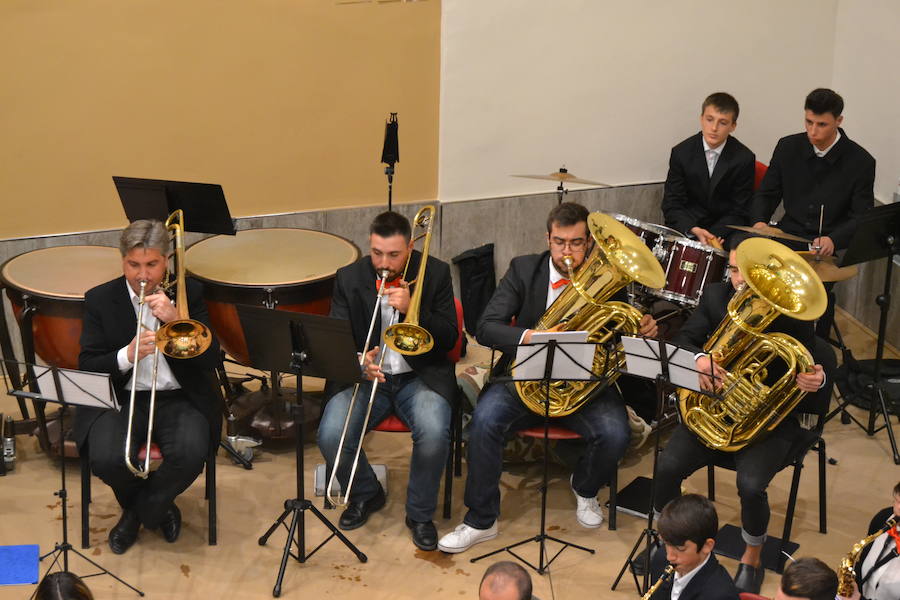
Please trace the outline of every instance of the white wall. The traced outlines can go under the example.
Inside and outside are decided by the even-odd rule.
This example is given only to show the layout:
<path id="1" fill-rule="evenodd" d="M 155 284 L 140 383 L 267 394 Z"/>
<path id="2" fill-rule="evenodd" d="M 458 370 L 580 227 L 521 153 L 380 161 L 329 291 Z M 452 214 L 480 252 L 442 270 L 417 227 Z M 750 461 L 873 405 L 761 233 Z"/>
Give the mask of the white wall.
<path id="1" fill-rule="evenodd" d="M 845 100 L 844 127 L 849 137 L 864 146 L 876 159 L 875 196 L 889 203 L 900 179 L 900 3 L 895 0 L 841 0 L 838 5 L 835 38 L 833 87 Z"/>
<path id="2" fill-rule="evenodd" d="M 439 198 L 448 201 L 550 191 L 554 183 L 510 178 L 511 173 L 548 173 L 563 165 L 576 175 L 613 184 L 659 181 L 665 178 L 669 148 L 698 129 L 699 106 L 707 93 L 722 90 L 735 94 L 742 108 L 736 135 L 767 163 L 778 137 L 803 130 L 802 101 L 809 90 L 832 83 L 837 0 L 678 1 L 654 0 L 623 2 L 608 0 L 443 0 Z M 842 12 L 862 12 L 843 7 Z"/>

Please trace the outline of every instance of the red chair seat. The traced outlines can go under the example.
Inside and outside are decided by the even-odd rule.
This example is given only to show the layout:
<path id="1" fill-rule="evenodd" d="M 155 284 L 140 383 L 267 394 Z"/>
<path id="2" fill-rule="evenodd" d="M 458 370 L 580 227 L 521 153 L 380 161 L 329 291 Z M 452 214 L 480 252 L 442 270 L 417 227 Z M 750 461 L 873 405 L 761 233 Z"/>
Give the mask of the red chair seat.
<path id="1" fill-rule="evenodd" d="M 159 448 L 156 443 L 151 443 L 150 450 L 150 455 L 151 461 L 159 461 L 163 459 L 163 456 Z M 139 450 L 138 455 L 138 461 L 144 461 L 146 457 L 147 449 L 146 445 L 144 443 Z"/>
<path id="2" fill-rule="evenodd" d="M 741 592 L 739 595 L 740 600 L 771 600 L 767 597 L 756 594 L 745 592 Z"/>
<path id="3" fill-rule="evenodd" d="M 390 432 L 410 432 L 409 428 L 395 415 L 391 414 L 377 425 L 374 429 L 375 431 Z"/>
<path id="4" fill-rule="evenodd" d="M 551 425 L 548 430 L 548 439 L 553 440 L 573 440 L 582 438 L 579 434 L 569 429 L 563 427 Z M 537 426 L 528 428 L 515 432 L 519 435 L 525 437 L 544 438 L 544 426 Z"/>

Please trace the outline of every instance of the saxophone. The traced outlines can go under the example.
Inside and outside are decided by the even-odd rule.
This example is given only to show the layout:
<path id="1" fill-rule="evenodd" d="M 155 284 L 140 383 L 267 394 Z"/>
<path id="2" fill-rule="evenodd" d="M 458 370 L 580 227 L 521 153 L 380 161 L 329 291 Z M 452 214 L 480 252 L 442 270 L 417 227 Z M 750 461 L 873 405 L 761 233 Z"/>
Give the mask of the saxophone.
<path id="1" fill-rule="evenodd" d="M 808 372 L 815 363 L 806 348 L 791 336 L 780 333 L 762 333 L 780 313 L 799 320 L 814 320 L 823 313 L 827 304 L 826 293 L 819 277 L 802 257 L 780 243 L 761 238 L 751 238 L 738 245 L 736 263 L 747 284 L 728 302 L 728 314 L 703 347 L 715 362 L 727 371 L 722 384 L 722 400 L 685 389 L 679 391 L 679 409 L 683 422 L 704 444 L 713 449 L 731 452 L 741 449 L 762 433 L 772 430 L 793 410 L 806 394 L 796 386 L 795 378 L 798 372 Z M 771 382 L 770 374 L 780 375 Z"/>
<path id="2" fill-rule="evenodd" d="M 863 549 L 870 544 L 881 535 L 888 531 L 897 525 L 898 517 L 893 515 L 883 528 L 853 545 L 850 552 L 842 559 L 838 571 L 838 595 L 848 597 L 852 595 L 853 591 L 853 583 L 855 579 L 854 567 Z"/>
<path id="3" fill-rule="evenodd" d="M 620 335 L 632 335 L 638 333 L 642 312 L 623 302 L 607 301 L 621 288 L 634 281 L 652 288 L 660 288 L 665 282 L 665 275 L 659 262 L 649 249 L 633 232 L 610 216 L 599 212 L 588 215 L 588 227 L 596 246 L 575 274 L 569 273 L 570 284 L 545 312 L 534 326 L 536 330 L 548 329 L 562 323 L 564 331 L 588 331 L 588 341 L 597 344 L 591 370 L 601 381 L 551 381 L 549 417 L 560 417 L 573 413 L 591 398 L 591 394 L 599 385 L 612 383 L 619 375 L 625 363 L 624 353 L 618 350 L 610 352 L 603 346 L 608 342 L 617 342 Z M 517 381 L 515 386 L 521 401 L 534 413 L 544 415 L 546 392 L 541 381 Z M 563 257 L 571 272 L 571 257 Z"/>
<path id="4" fill-rule="evenodd" d="M 655 583 L 649 587 L 646 593 L 641 598 L 641 600 L 649 600 L 656 591 L 675 571 L 675 565 L 669 564 Z"/>

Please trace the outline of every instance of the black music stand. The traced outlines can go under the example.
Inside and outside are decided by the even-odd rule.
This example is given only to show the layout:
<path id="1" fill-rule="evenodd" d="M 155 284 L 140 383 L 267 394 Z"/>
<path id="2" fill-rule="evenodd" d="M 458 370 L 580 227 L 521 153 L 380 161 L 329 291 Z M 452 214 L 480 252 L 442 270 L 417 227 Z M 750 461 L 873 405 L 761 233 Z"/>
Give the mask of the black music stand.
<path id="1" fill-rule="evenodd" d="M 577 372 L 565 378 L 566 380 L 599 381 L 589 367 L 585 367 L 572 352 L 567 351 L 567 347 L 591 347 L 588 363 L 592 366 L 595 344 L 591 342 L 560 342 L 554 338 L 542 343 L 523 344 L 518 346 L 520 354 L 524 348 L 533 351 L 527 356 L 513 364 L 513 368 L 539 368 L 543 365 L 542 372 L 538 378 L 528 375 L 521 377 L 516 376 L 495 378 L 491 383 L 504 383 L 514 381 L 538 381 L 544 389 L 544 454 L 541 490 L 541 506 L 540 529 L 538 534 L 482 555 L 469 560 L 473 563 L 505 551 L 543 576 L 550 565 L 566 548 L 571 547 L 592 554 L 596 551 L 546 534 L 546 516 L 549 464 L 550 389 L 551 381 L 560 380 L 558 372 L 560 366 L 556 361 L 561 363 L 567 359 Z M 518 554 L 513 549 L 532 542 L 539 543 L 539 557 L 538 566 L 534 565 Z M 554 556 L 545 562 L 545 558 L 548 554 L 545 542 L 549 540 L 563 545 Z M 541 333 L 550 336 L 555 335 Z"/>
<path id="2" fill-rule="evenodd" d="M 654 432 L 654 443 L 652 477 L 649 481 L 648 503 L 646 513 L 647 523 L 631 550 L 611 587 L 614 591 L 626 570 L 631 565 L 642 544 L 645 542 L 643 582 L 642 586 L 633 570 L 632 575 L 638 593 L 644 593 L 649 587 L 651 549 L 660 545 L 658 533 L 653 527 L 657 469 L 660 450 L 661 422 L 667 395 L 676 387 L 683 387 L 700 392 L 697 376 L 701 373 L 693 366 L 695 352 L 664 341 L 644 338 L 623 338 L 622 339 L 628 369 L 624 372 L 634 376 L 655 380 L 657 396 L 656 426 Z M 721 397 L 714 394 L 706 394 L 712 397 Z M 717 379 L 713 374 L 706 374 Z"/>
<path id="3" fill-rule="evenodd" d="M 108 374 L 103 374 L 3 360 L 4 370 L 8 373 L 21 365 L 32 380 L 28 382 L 30 391 L 24 391 L 25 381 L 17 387 L 7 388 L 8 394 L 16 397 L 60 404 L 59 418 L 60 465 L 61 488 L 53 493 L 60 499 L 62 515 L 61 523 L 62 531 L 62 541 L 55 544 L 53 550 L 39 557 L 41 561 L 53 555 L 53 559 L 44 575 L 45 577 L 62 558 L 62 571 L 69 571 L 68 553 L 72 552 L 100 571 L 81 578 L 103 575 L 107 575 L 134 591 L 141 597 L 144 593 L 83 554 L 68 542 L 68 521 L 66 475 L 66 459 L 63 451 L 64 437 L 63 419 L 69 405 L 100 407 L 118 410 L 114 391 Z M 37 593 L 37 587 L 31 597 Z"/>
<path id="4" fill-rule="evenodd" d="M 392 211 L 392 193 L 393 179 L 395 172 L 395 165 L 399 160 L 399 151 L 398 124 L 397 113 L 391 112 L 388 120 L 385 125 L 385 133 L 382 153 L 381 162 L 387 165 L 384 171 L 387 177 L 388 183 L 388 211 Z"/>
<path id="5" fill-rule="evenodd" d="M 165 222 L 169 215 L 179 209 L 183 211 L 185 231 L 201 233 L 234 235 L 236 232 L 222 188 L 219 184 L 198 183 L 112 176 L 129 223 L 141 219 L 153 219 Z"/>
<path id="6" fill-rule="evenodd" d="M 900 204 L 894 203 L 873 208 L 860 217 L 849 247 L 842 260 L 841 267 L 872 261 L 885 258 L 885 271 L 883 292 L 874 299 L 880 310 L 876 356 L 873 368 L 871 389 L 867 390 L 871 395 L 867 424 L 862 423 L 845 410 L 851 399 L 866 392 L 844 396 L 839 406 L 826 416 L 826 422 L 840 412 L 843 418 L 847 418 L 853 421 L 871 437 L 883 429 L 887 430 L 895 464 L 900 465 L 900 456 L 885 398 L 884 382 L 881 373 L 888 316 L 891 300 L 892 272 L 894 256 L 900 255 Z M 884 424 L 876 429 L 875 424 L 878 415 L 884 418 Z"/>
<path id="7" fill-rule="evenodd" d="M 360 380 L 361 373 L 349 321 L 317 315 L 274 310 L 237 304 L 237 310 L 246 339 L 251 366 L 258 369 L 293 373 L 297 376 L 296 402 L 290 406 L 296 429 L 296 497 L 285 500 L 283 512 L 259 539 L 259 545 L 265 545 L 273 532 L 281 525 L 287 529 L 288 533 L 273 593 L 273 597 L 279 597 L 288 557 L 303 563 L 335 536 L 363 563 L 368 558 L 347 538 L 304 495 L 304 421 L 302 387 L 302 379 L 305 374 L 341 383 L 354 383 Z M 306 511 L 310 511 L 332 532 L 310 552 L 306 552 L 306 537 L 305 518 Z M 292 519 L 289 527 L 283 523 L 290 515 Z M 297 545 L 297 553 L 292 552 L 293 545 Z"/>

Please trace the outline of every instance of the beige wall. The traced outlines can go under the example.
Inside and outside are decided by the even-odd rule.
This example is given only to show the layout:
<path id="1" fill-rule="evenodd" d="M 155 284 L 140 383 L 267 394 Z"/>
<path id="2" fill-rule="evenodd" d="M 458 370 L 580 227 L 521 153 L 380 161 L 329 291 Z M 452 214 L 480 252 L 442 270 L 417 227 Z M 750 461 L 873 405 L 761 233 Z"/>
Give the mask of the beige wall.
<path id="1" fill-rule="evenodd" d="M 386 202 L 387 186 L 380 159 L 385 120 L 390 112 L 399 112 L 401 161 L 398 166 L 393 199 L 400 202 L 436 198 L 441 2 L 339 4 L 333 0 L 79 0 L 75 3 L 44 0 L 4 0 L 0 5 L 0 197 L 0 239 L 120 227 L 125 220 L 110 176 L 117 175 L 221 183 L 234 217 Z"/>

